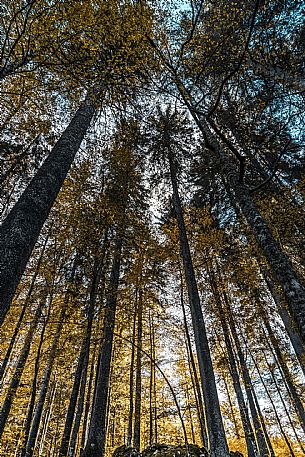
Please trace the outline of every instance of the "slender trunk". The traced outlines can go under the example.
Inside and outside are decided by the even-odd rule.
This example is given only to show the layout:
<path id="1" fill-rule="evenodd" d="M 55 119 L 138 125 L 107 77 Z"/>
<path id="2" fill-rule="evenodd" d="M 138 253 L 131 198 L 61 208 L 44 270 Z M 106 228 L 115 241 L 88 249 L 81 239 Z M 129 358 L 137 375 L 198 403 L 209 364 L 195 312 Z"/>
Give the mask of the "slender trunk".
<path id="1" fill-rule="evenodd" d="M 220 136 L 219 129 L 215 130 L 213 126 L 211 127 L 203 116 L 197 112 L 192 103 L 192 98 L 174 70 L 170 66 L 178 90 L 181 95 L 195 122 L 203 135 L 205 141 L 206 147 L 217 153 L 222 163 L 222 177 L 227 190 L 232 200 L 241 210 L 252 232 L 257 243 L 267 260 L 274 276 L 281 286 L 285 295 L 287 305 L 303 340 L 305 343 L 305 289 L 286 254 L 282 250 L 280 245 L 274 238 L 267 224 L 254 201 L 247 186 L 243 183 L 243 179 L 242 173 L 238 174 L 234 166 L 225 153 L 219 138 L 223 141 L 226 141 L 225 135 Z"/>
<path id="2" fill-rule="evenodd" d="M 278 312 L 283 322 L 287 333 L 289 337 L 302 370 L 305 378 L 305 346 L 299 334 L 295 324 L 282 299 L 279 293 L 276 289 L 275 285 L 271 278 L 266 274 L 268 273 L 263 272 L 263 275 L 269 290 L 277 306 Z"/>
<path id="3" fill-rule="evenodd" d="M 77 368 L 75 373 L 74 382 L 70 398 L 63 435 L 59 452 L 59 457 L 65 457 L 68 452 L 70 438 L 77 401 L 83 372 L 87 372 L 87 365 L 89 357 L 90 346 L 94 312 L 101 270 L 101 265 L 96 258 L 95 263 L 89 300 L 89 304 L 87 314 L 87 325 L 86 334 L 83 341 L 79 356 Z"/>
<path id="4" fill-rule="evenodd" d="M 292 378 L 285 361 L 282 354 L 279 344 L 275 335 L 271 328 L 269 323 L 265 316 L 263 316 L 264 325 L 267 330 L 268 335 L 273 346 L 278 362 L 280 366 L 293 401 L 294 407 L 299 418 L 300 424 L 305 434 L 305 413 L 303 405 L 297 392 Z"/>
<path id="5" fill-rule="evenodd" d="M 22 350 L 20 355 L 18 359 L 17 365 L 13 376 L 7 393 L 2 407 L 0 413 L 0 438 L 2 436 L 7 419 L 9 415 L 13 400 L 14 400 L 23 372 L 30 351 L 31 345 L 36 328 L 42 312 L 42 306 L 40 303 L 37 308 L 33 319 L 31 323 L 30 328 L 26 336 Z"/>
<path id="6" fill-rule="evenodd" d="M 127 446 L 131 447 L 132 439 L 133 421 L 134 393 L 134 366 L 135 350 L 135 346 L 136 345 L 132 344 L 131 355 L 130 366 L 129 389 L 129 414 L 128 427 Z M 132 342 L 134 343 L 135 339 L 136 325 L 136 311 L 135 309 L 133 321 Z M 137 297 L 136 300 L 137 302 Z"/>
<path id="7" fill-rule="evenodd" d="M 14 331 L 14 333 L 11 339 L 0 369 L 0 382 L 2 381 L 6 368 L 16 341 L 17 336 L 19 332 L 22 322 L 25 313 L 28 305 L 28 303 L 33 291 L 35 283 L 40 267 L 48 239 L 47 236 L 44 243 L 38 260 L 36 266 L 33 276 L 31 280 L 30 286 L 26 295 L 24 304 Z"/>
<path id="8" fill-rule="evenodd" d="M 258 451 L 255 440 L 255 436 L 252 427 L 243 393 L 240 382 L 238 369 L 235 358 L 234 350 L 231 341 L 229 329 L 226 318 L 224 309 L 223 308 L 214 273 L 211 266 L 209 264 L 208 271 L 210 284 L 214 297 L 217 306 L 218 314 L 221 324 L 225 341 L 226 348 L 227 350 L 231 376 L 232 376 L 233 384 L 237 399 L 246 441 L 247 449 L 249 457 L 257 457 Z M 237 333 L 233 338 L 237 337 L 235 342 L 239 352 L 239 356 L 241 364 L 245 365 L 245 363 L 239 342 L 238 343 Z M 244 374 L 244 380 L 246 385 L 246 378 L 248 379 L 247 374 Z M 269 454 L 261 454 L 265 456 Z M 233 324 L 230 325 L 234 328 Z"/>
<path id="9" fill-rule="evenodd" d="M 191 431 L 191 436 L 192 440 L 191 442 L 195 444 L 196 439 L 195 438 L 194 428 L 192 415 L 191 408 L 191 404 L 190 400 L 189 389 L 187 385 L 185 391 L 186 410 L 187 410 L 189 414 L 189 418 Z"/>
<path id="10" fill-rule="evenodd" d="M 248 368 L 243 353 L 238 335 L 230 306 L 225 292 L 222 293 L 225 299 L 226 309 L 229 321 L 229 324 L 232 335 L 237 351 L 238 358 L 239 360 L 243 379 L 250 408 L 252 418 L 257 439 L 257 443 L 259 451 L 261 457 L 267 457 L 270 455 L 265 437 L 262 428 L 262 426 L 257 409 L 256 408 L 254 396 L 254 390 Z"/>
<path id="11" fill-rule="evenodd" d="M 47 434 L 49 423 L 53 413 L 53 409 L 54 407 L 57 389 L 57 382 L 55 382 L 55 383 L 51 388 L 48 394 L 46 401 L 46 406 L 43 419 L 42 420 L 42 424 L 40 436 L 40 443 L 38 453 L 38 455 L 41 455 L 45 442 L 45 438 Z M 56 427 L 56 438 L 58 435 L 58 427 Z"/>
<path id="12" fill-rule="evenodd" d="M 186 343 L 189 361 L 191 366 L 190 370 L 195 389 L 194 390 L 196 400 L 198 404 L 198 414 L 200 426 L 201 436 L 203 445 L 207 450 L 208 446 L 208 439 L 206 429 L 206 420 L 202 398 L 202 395 L 199 382 L 196 365 L 191 342 L 187 321 L 183 295 L 183 288 L 182 277 L 180 278 L 181 284 L 181 292 L 180 297 L 181 305 L 183 313 L 184 326 L 186 339 Z"/>
<path id="13" fill-rule="evenodd" d="M 112 400 L 111 396 L 112 392 L 112 381 L 113 369 L 113 365 L 112 363 L 110 367 L 109 380 L 109 385 L 107 399 L 106 418 L 106 426 L 105 424 L 106 433 L 109 429 L 110 419 L 111 399 Z M 111 359 L 114 360 L 115 360 L 115 353 L 116 349 L 115 344 L 113 344 L 112 355 Z M 115 410 L 115 405 L 113 409 Z M 106 437 L 105 440 L 107 439 Z M 106 440 L 105 443 L 107 442 Z M 106 448 L 106 443 L 105 446 Z"/>
<path id="14" fill-rule="evenodd" d="M 156 378 L 156 352 L 155 339 L 155 335 L 154 322 L 152 317 L 152 347 L 153 367 L 153 386 L 154 406 L 154 428 L 155 438 L 154 442 L 158 444 L 158 427 L 157 408 L 157 399 Z"/>
<path id="15" fill-rule="evenodd" d="M 74 457 L 75 453 L 77 441 L 77 437 L 80 427 L 83 410 L 85 397 L 85 393 L 87 376 L 87 370 L 89 354 L 86 354 L 87 361 L 85 358 L 82 372 L 80 388 L 79 392 L 78 403 L 76 412 L 75 417 L 69 448 L 68 457 Z"/>
<path id="16" fill-rule="evenodd" d="M 84 448 L 83 457 L 99 457 L 104 454 L 105 441 L 106 437 L 106 415 L 110 370 L 113 342 L 113 334 L 114 330 L 119 280 L 121 256 L 122 244 L 122 240 L 120 237 L 116 243 L 106 302 L 105 311 L 103 333 L 103 339 L 98 367 L 96 390 L 95 395 L 90 423 L 89 434 L 85 449 Z"/>
<path id="17" fill-rule="evenodd" d="M 255 391 L 253 387 L 253 396 L 255 404 L 259 417 L 264 435 L 269 451 L 271 457 L 276 457 L 273 448 L 269 434 L 267 430 L 267 429 L 264 417 L 261 410 L 257 396 Z"/>
<path id="18" fill-rule="evenodd" d="M 81 440 L 81 449 L 83 450 L 86 441 L 88 429 L 89 420 L 90 406 L 91 402 L 90 402 L 92 391 L 92 387 L 94 378 L 95 358 L 95 352 L 92 359 L 92 363 L 91 365 L 89 378 L 88 387 L 85 404 L 84 418 L 83 423 L 83 428 Z"/>
<path id="19" fill-rule="evenodd" d="M 41 420 L 41 418 L 50 381 L 52 370 L 55 358 L 59 340 L 65 317 L 68 305 L 67 300 L 62 309 L 54 338 L 51 347 L 47 365 L 41 387 L 39 396 L 35 410 L 34 416 L 32 422 L 31 428 L 26 446 L 26 450 L 25 457 L 32 457 L 34 450 L 37 436 Z"/>
<path id="20" fill-rule="evenodd" d="M 112 422 L 111 439 L 111 447 L 114 447 L 115 440 L 116 418 L 116 409 L 114 406 L 113 411 L 112 418 Z"/>
<path id="21" fill-rule="evenodd" d="M 136 378 L 135 401 L 134 429 L 133 440 L 133 446 L 136 450 L 140 451 L 141 425 L 141 409 L 142 379 L 142 318 L 143 310 L 142 295 L 142 291 L 140 288 L 139 293 L 137 316 L 137 346 L 136 369 Z"/>
<path id="22" fill-rule="evenodd" d="M 29 435 L 34 409 L 37 389 L 37 384 L 39 369 L 40 359 L 42 346 L 47 323 L 50 315 L 51 306 L 49 305 L 48 313 L 44 321 L 43 328 L 41 332 L 39 344 L 38 348 L 35 362 L 34 375 L 32 386 L 31 396 L 30 403 L 28 409 L 25 427 L 24 438 L 24 445 L 21 452 L 20 457 L 24 457 L 26 452 L 26 445 Z"/>
<path id="23" fill-rule="evenodd" d="M 282 435 L 283 436 L 290 453 L 290 457 L 296 457 L 295 455 L 289 439 L 282 425 L 280 418 L 278 414 L 276 405 L 274 403 L 273 399 L 265 382 L 263 376 L 262 376 L 257 363 L 255 359 L 251 353 L 251 358 L 254 365 L 259 376 L 259 378 L 263 386 L 271 404 L 277 421 L 279 427 Z"/>
<path id="24" fill-rule="evenodd" d="M 287 418 L 288 418 L 289 423 L 292 431 L 293 431 L 295 438 L 299 445 L 304 455 L 305 455 L 305 448 L 304 450 L 303 444 L 299 437 L 289 411 L 288 410 L 285 399 L 284 399 L 281 386 L 279 386 L 278 380 L 277 380 L 272 367 L 269 362 L 267 357 L 265 353 L 265 351 L 263 351 L 264 358 L 269 370 L 278 395 L 280 399 Z"/>
<path id="25" fill-rule="evenodd" d="M 152 446 L 153 442 L 153 377 L 154 373 L 153 370 L 154 366 L 153 359 L 153 350 L 152 333 L 153 329 L 152 326 L 153 326 L 151 314 L 151 310 L 149 310 L 149 324 L 150 334 L 149 332 L 150 338 L 150 369 L 149 390 L 149 445 Z"/>
<path id="26" fill-rule="evenodd" d="M 56 198 L 93 117 L 95 109 L 88 96 L 86 100 L 76 112 L 71 121 L 53 148 L 50 154 L 0 227 L 0 323 L 1 325 L 9 308 L 14 294 L 44 223 Z"/>
<path id="27" fill-rule="evenodd" d="M 238 425 L 235 413 L 230 391 L 229 387 L 225 374 L 222 377 L 223 382 L 225 387 L 226 394 L 228 399 L 232 420 L 234 427 L 235 433 L 237 440 L 240 440 L 241 438 L 238 427 Z"/>
<path id="28" fill-rule="evenodd" d="M 194 269 L 183 216 L 178 188 L 176 176 L 176 172 L 171 152 L 169 151 L 170 172 L 173 191 L 173 201 L 179 229 L 180 243 L 182 255 L 190 305 L 198 360 L 205 405 L 209 439 L 209 445 L 211 457 L 228 457 L 229 453 L 221 414 L 213 367 L 200 300 L 198 290 Z"/>

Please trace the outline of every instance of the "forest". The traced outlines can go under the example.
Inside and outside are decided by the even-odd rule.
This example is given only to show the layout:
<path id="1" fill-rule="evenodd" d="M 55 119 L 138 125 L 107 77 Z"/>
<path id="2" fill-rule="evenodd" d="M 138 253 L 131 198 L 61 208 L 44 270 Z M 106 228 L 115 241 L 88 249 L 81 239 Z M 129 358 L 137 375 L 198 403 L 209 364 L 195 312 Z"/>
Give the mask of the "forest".
<path id="1" fill-rule="evenodd" d="M 305 104 L 305 2 L 297 0 L 1 0 L 0 9 L 0 457 L 301 457 L 305 455 Z"/>

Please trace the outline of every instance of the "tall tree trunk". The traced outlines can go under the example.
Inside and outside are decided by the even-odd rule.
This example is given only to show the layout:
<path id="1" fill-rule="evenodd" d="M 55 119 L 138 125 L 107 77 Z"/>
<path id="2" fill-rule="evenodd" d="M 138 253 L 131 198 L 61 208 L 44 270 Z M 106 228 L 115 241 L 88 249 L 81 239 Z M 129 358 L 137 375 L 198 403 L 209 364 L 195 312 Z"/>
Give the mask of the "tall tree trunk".
<path id="1" fill-rule="evenodd" d="M 264 358 L 269 370 L 278 395 L 280 399 L 287 418 L 296 440 L 298 443 L 304 455 L 305 455 L 305 449 L 301 440 L 297 432 L 289 411 L 287 407 L 286 402 L 283 396 L 282 389 L 277 380 L 272 367 L 269 362 L 267 357 L 265 351 L 263 351 Z"/>
<path id="2" fill-rule="evenodd" d="M 257 457 L 258 451 L 255 440 L 255 436 L 252 427 L 243 393 L 240 382 L 238 369 L 235 358 L 234 350 L 231 342 L 229 328 L 226 318 L 225 311 L 222 305 L 221 299 L 216 282 L 213 270 L 211 265 L 207 265 L 209 277 L 210 285 L 217 307 L 218 313 L 217 313 L 220 320 L 227 350 L 231 376 L 232 376 L 233 384 L 237 399 L 246 441 L 247 449 L 249 457 Z M 241 357 L 241 348 L 238 341 L 234 341 L 236 342 Z M 269 454 L 261 454 L 265 456 Z M 242 355 L 242 360 L 244 361 Z"/>
<path id="3" fill-rule="evenodd" d="M 154 321 L 152 317 L 152 349 L 153 369 L 153 387 L 154 407 L 154 438 L 155 436 L 154 442 L 158 444 L 158 427 L 157 406 L 157 397 L 156 376 L 156 355 L 155 334 Z"/>
<path id="4" fill-rule="evenodd" d="M 225 292 L 223 290 L 223 295 L 225 299 L 225 303 L 226 307 L 225 309 L 228 316 L 229 324 L 232 335 L 236 348 L 238 357 L 240 364 L 242 375 L 250 408 L 252 418 L 257 439 L 257 443 L 259 451 L 261 457 L 267 457 L 270 455 L 269 452 L 268 447 L 262 428 L 262 426 L 258 412 L 256 408 L 254 396 L 254 391 L 251 379 L 244 355 L 241 346 L 230 306 Z"/>
<path id="5" fill-rule="evenodd" d="M 110 278 L 108 292 L 106 300 L 103 333 L 103 339 L 98 367 L 97 379 L 95 395 L 90 423 L 89 434 L 87 442 L 83 453 L 83 457 L 99 457 L 104 454 L 104 450 L 106 437 L 106 414 L 108 394 L 109 380 L 112 351 L 115 320 L 120 269 L 122 242 L 122 238 L 118 238 L 115 249 Z"/>
<path id="6" fill-rule="evenodd" d="M 26 452 L 26 445 L 28 438 L 30 430 L 34 409 L 37 389 L 37 384 L 39 369 L 40 360 L 42 345 L 44 340 L 44 336 L 50 313 L 51 307 L 50 304 L 46 318 L 45 316 L 43 327 L 41 333 L 35 362 L 34 375 L 32 386 L 31 396 L 27 414 L 24 436 L 24 445 L 21 452 L 20 457 L 24 457 Z"/>
<path id="7" fill-rule="evenodd" d="M 134 429 L 133 440 L 133 446 L 136 450 L 140 451 L 141 427 L 141 405 L 142 383 L 142 324 L 143 304 L 143 300 L 142 295 L 143 293 L 141 289 L 139 289 L 139 294 L 137 314 L 137 345 L 136 368 L 136 378 L 135 401 Z"/>
<path id="8" fill-rule="evenodd" d="M 223 424 L 221 414 L 219 401 L 210 351 L 202 311 L 192 259 L 183 216 L 178 188 L 176 176 L 176 169 L 173 160 L 172 154 L 169 147 L 169 159 L 171 180 L 173 191 L 173 201 L 179 229 L 179 235 L 185 275 L 191 311 L 198 360 L 205 406 L 210 449 L 211 457 L 228 457 L 229 453 Z"/>
<path id="9" fill-rule="evenodd" d="M 241 181 L 234 167 L 229 160 L 225 157 L 219 144 L 207 125 L 202 120 L 200 121 L 210 146 L 217 151 L 222 160 L 223 178 L 226 188 L 230 195 L 240 209 L 250 228 L 259 247 L 269 263 L 272 273 L 281 286 L 283 290 L 288 307 L 292 315 L 303 340 L 305 343 L 305 289 L 286 254 L 282 250 L 280 245 L 274 238 L 266 222 L 262 216 L 249 191 L 248 187 Z"/>
<path id="10" fill-rule="evenodd" d="M 282 298 L 277 290 L 275 285 L 271 278 L 267 273 L 263 271 L 263 275 L 269 290 L 277 306 L 278 312 L 284 324 L 287 333 L 289 337 L 294 350 L 299 362 L 301 368 L 305 378 L 305 346 L 301 338 L 294 322 L 284 303 Z"/>
<path id="11" fill-rule="evenodd" d="M 282 435 L 285 441 L 289 451 L 291 457 L 296 457 L 295 455 L 289 439 L 284 429 L 279 416 L 276 405 L 275 405 L 272 397 L 261 373 L 257 363 L 255 359 L 251 353 L 251 358 L 254 365 L 259 376 L 259 378 L 263 386 L 268 397 L 272 407 L 279 427 Z"/>
<path id="12" fill-rule="evenodd" d="M 215 131 L 215 123 L 209 124 L 202 114 L 197 111 L 193 104 L 191 95 L 179 77 L 175 69 L 167 62 L 177 88 L 186 106 L 189 110 L 196 124 L 203 135 L 206 147 L 216 153 L 221 161 L 222 167 L 222 175 L 224 183 L 229 194 L 235 205 L 239 207 L 251 230 L 257 243 L 268 262 L 274 276 L 283 289 L 288 307 L 303 340 L 305 343 L 305 288 L 293 267 L 291 262 L 281 248 L 279 244 L 274 238 L 266 222 L 262 216 L 250 193 L 249 189 L 243 182 L 243 172 L 238 173 L 232 162 L 224 151 L 223 144 L 229 143 L 224 135 L 219 136 L 221 133 L 218 128 Z M 240 164 L 240 169 L 244 168 L 244 164 Z"/>
<path id="13" fill-rule="evenodd" d="M 305 434 L 305 414 L 304 407 L 301 401 L 296 389 L 292 378 L 282 354 L 279 344 L 275 335 L 271 328 L 271 327 L 265 316 L 263 317 L 264 324 L 267 330 L 268 335 L 265 334 L 266 341 L 268 341 L 268 337 L 274 349 L 276 359 L 280 367 L 286 384 L 290 393 L 293 405 L 297 414 L 302 428 Z"/>
<path id="14" fill-rule="evenodd" d="M 150 360 L 150 369 L 149 390 L 149 445 L 152 446 L 153 442 L 153 393 L 154 373 L 153 352 L 153 339 L 152 335 L 153 329 L 153 324 L 151 314 L 151 310 L 149 310 L 149 325 L 150 355 L 151 359 Z"/>
<path id="15" fill-rule="evenodd" d="M 31 345 L 35 331 L 37 327 L 42 311 L 42 306 L 40 303 L 37 308 L 33 319 L 31 323 L 30 328 L 26 336 L 21 353 L 18 359 L 17 365 L 9 387 L 2 407 L 0 413 L 0 438 L 2 436 L 7 419 L 20 382 L 23 371 L 30 351 Z"/>
<path id="16" fill-rule="evenodd" d="M 29 436 L 26 446 L 26 450 L 25 457 L 32 457 L 34 450 L 37 436 L 41 420 L 41 418 L 50 381 L 52 370 L 57 350 L 58 344 L 67 310 L 68 304 L 68 299 L 66 296 L 66 301 L 64 305 L 60 314 L 59 321 L 57 326 L 56 331 L 52 344 L 49 355 L 48 361 L 43 380 L 41 386 L 38 400 L 37 402 Z"/>
<path id="17" fill-rule="evenodd" d="M 14 294 L 44 223 L 56 198 L 93 117 L 95 108 L 89 96 L 76 112 L 71 121 L 53 148 L 51 152 L 33 179 L 0 227 L 0 325 L 1 325 L 9 308 Z"/>
<path id="18" fill-rule="evenodd" d="M 40 267 L 48 239 L 47 236 L 44 243 L 38 260 L 36 266 L 34 273 L 31 280 L 30 286 L 26 295 L 24 304 L 17 323 L 14 330 L 14 333 L 11 339 L 0 369 L 0 383 L 3 377 L 16 340 L 19 331 L 31 296 L 34 288 L 35 283 Z"/>
<path id="19" fill-rule="evenodd" d="M 225 388 L 226 393 L 228 400 L 233 423 L 234 427 L 235 434 L 237 439 L 240 440 L 241 438 L 238 427 L 238 425 L 235 412 L 234 411 L 234 406 L 232 400 L 228 382 L 227 381 L 225 374 L 222 374 L 222 378 Z"/>
<path id="20" fill-rule="evenodd" d="M 83 428 L 81 440 L 81 449 L 83 450 L 84 448 L 87 436 L 88 429 L 89 423 L 90 405 L 90 401 L 92 394 L 92 387 L 94 379 L 95 363 L 95 351 L 94 353 L 91 365 L 89 378 L 88 387 L 85 404 L 84 418 L 83 423 Z"/>
<path id="21" fill-rule="evenodd" d="M 69 452 L 68 453 L 69 457 L 73 457 L 75 454 L 77 439 L 80 427 L 82 415 L 84 407 L 85 395 L 87 376 L 87 372 L 88 360 L 85 360 L 82 372 L 80 388 L 79 392 L 78 403 L 73 426 L 69 448 Z M 90 356 L 86 353 L 86 357 Z"/>
<path id="22" fill-rule="evenodd" d="M 127 446 L 130 447 L 132 443 L 133 420 L 134 395 L 134 366 L 135 350 L 135 346 L 136 345 L 132 344 L 131 353 L 130 367 L 129 384 L 129 412 L 128 427 L 127 442 Z M 132 342 L 134 343 L 135 341 L 136 323 L 136 310 L 135 308 L 134 314 L 133 321 Z M 136 303 L 137 301 L 137 295 L 136 297 Z M 137 289 L 136 291 L 136 296 L 137 294 Z"/>
<path id="23" fill-rule="evenodd" d="M 83 372 L 87 373 L 87 365 L 89 357 L 92 327 L 94 314 L 94 309 L 96 301 L 97 293 L 100 277 L 102 263 L 96 258 L 95 261 L 91 288 L 90 292 L 89 303 L 87 314 L 87 328 L 80 352 L 77 368 L 75 373 L 74 382 L 70 398 L 63 435 L 59 452 L 59 457 L 64 457 L 67 455 L 72 428 L 76 405 Z"/>
<path id="24" fill-rule="evenodd" d="M 184 328 L 185 332 L 188 357 L 190 362 L 191 368 L 191 374 L 195 389 L 194 393 L 195 393 L 196 402 L 198 403 L 198 413 L 200 426 L 201 436 L 203 445 L 207 450 L 208 446 L 208 440 L 206 428 L 206 420 L 200 385 L 197 372 L 197 369 L 193 352 L 190 335 L 187 322 L 185 306 L 184 302 L 183 291 L 182 273 L 180 270 L 180 289 L 181 291 L 180 296 L 180 300 L 183 313 Z"/>

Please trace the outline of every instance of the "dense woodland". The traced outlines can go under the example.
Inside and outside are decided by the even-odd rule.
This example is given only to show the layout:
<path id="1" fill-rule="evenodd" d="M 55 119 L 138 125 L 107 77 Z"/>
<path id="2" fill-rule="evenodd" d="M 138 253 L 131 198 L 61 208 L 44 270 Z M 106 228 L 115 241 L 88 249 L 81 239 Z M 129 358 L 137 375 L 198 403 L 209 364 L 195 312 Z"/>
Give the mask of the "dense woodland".
<path id="1" fill-rule="evenodd" d="M 202 457 L 228 457 L 232 454 L 247 457 L 300 457 L 305 455 L 305 291 L 304 280 L 305 190 L 304 119 L 305 85 L 305 3 L 301 0 L 1 0 L 0 11 L 0 328 L 0 455 L 8 457 L 108 457 L 120 446 L 134 456 L 156 444 L 199 446 Z"/>

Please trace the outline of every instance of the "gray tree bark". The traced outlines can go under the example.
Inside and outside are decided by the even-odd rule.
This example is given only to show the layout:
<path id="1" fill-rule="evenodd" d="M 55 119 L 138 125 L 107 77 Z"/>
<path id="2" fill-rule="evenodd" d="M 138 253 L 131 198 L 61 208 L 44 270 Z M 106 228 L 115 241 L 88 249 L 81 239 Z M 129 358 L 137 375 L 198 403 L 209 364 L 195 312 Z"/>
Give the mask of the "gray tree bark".
<path id="1" fill-rule="evenodd" d="M 178 224 L 181 250 L 190 306 L 197 354 L 202 385 L 206 414 L 209 441 L 209 445 L 211 457 L 228 457 L 229 453 L 221 413 L 211 356 L 198 290 L 195 274 L 182 211 L 176 176 L 176 170 L 171 151 L 169 146 L 168 154 L 173 192 L 173 202 Z"/>
<path id="2" fill-rule="evenodd" d="M 51 152 L 26 189 L 0 227 L 0 325 L 2 324 L 11 303 L 15 291 L 25 269 L 30 256 L 44 223 L 59 192 L 96 110 L 88 95 L 86 100 L 76 112 L 71 121 L 53 148 Z"/>
<path id="3" fill-rule="evenodd" d="M 89 435 L 82 457 L 99 457 L 104 454 L 105 443 L 106 439 L 106 415 L 108 394 L 109 386 L 110 368 L 113 344 L 113 334 L 114 330 L 119 280 L 121 256 L 122 244 L 122 240 L 120 237 L 116 243 L 110 278 L 105 308 L 105 312 L 103 332 L 103 339 L 98 367 L 96 387 L 89 430 Z"/>

